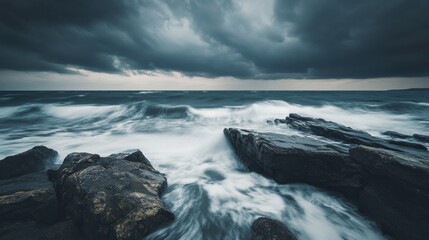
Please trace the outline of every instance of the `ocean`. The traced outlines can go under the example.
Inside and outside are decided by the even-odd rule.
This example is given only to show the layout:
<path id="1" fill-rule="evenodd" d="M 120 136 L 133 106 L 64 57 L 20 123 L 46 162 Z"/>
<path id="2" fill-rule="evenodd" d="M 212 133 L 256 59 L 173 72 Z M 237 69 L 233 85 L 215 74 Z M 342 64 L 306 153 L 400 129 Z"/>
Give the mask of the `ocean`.
<path id="1" fill-rule="evenodd" d="M 308 185 L 298 184 L 280 185 L 258 174 L 250 172 L 239 162 L 223 134 L 223 128 L 232 127 L 255 130 L 261 132 L 276 132 L 288 135 L 303 135 L 284 125 L 267 124 L 267 121 L 285 117 L 291 113 L 333 121 L 381 137 L 384 131 L 394 131 L 406 134 L 418 133 L 429 135 L 429 90 L 410 90 L 406 91 L 337 92 L 333 91 L 316 92 L 308 91 L 127 91 L 0 92 L 0 159 L 26 150 L 36 145 L 44 145 L 59 151 L 60 157 L 58 164 L 71 152 L 90 152 L 104 156 L 130 149 L 140 149 L 155 167 L 167 175 L 168 187 L 162 198 L 166 205 L 176 215 L 176 221 L 152 234 L 146 239 L 250 239 L 250 224 L 258 217 L 265 216 L 283 221 L 301 239 L 386 239 L 375 224 L 360 214 L 355 207 L 339 196 Z"/>

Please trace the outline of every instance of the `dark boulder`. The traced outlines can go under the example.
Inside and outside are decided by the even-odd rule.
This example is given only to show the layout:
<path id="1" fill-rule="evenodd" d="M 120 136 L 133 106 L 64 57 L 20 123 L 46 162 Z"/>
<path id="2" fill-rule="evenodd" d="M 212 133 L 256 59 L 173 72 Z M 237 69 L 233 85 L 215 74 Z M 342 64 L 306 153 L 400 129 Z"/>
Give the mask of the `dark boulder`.
<path id="1" fill-rule="evenodd" d="M 3 179 L 0 180 L 0 239 L 37 239 L 35 240 L 49 239 L 45 233 L 49 232 L 52 236 L 54 232 L 50 225 L 56 225 L 61 218 L 53 183 L 49 181 L 46 171 L 40 171 L 53 162 L 58 155 L 56 151 L 43 147 L 34 147 L 33 149 L 17 155 L 5 158 L 2 162 Z M 55 238 L 58 239 L 68 239 L 66 238 Z M 64 235 L 56 235 L 60 237 Z M 32 173 L 24 174 L 28 172 Z"/>
<path id="2" fill-rule="evenodd" d="M 297 240 L 297 239 L 293 233 L 283 224 L 279 221 L 263 217 L 259 218 L 253 222 L 252 227 L 252 239 L 255 240 Z"/>
<path id="3" fill-rule="evenodd" d="M 27 151 L 13 156 L 9 156 L 0 161 L 0 179 L 6 179 L 20 176 L 26 174 L 40 171 L 46 169 L 49 165 L 53 165 L 55 161 L 58 157 L 58 153 L 54 150 L 51 149 L 44 146 L 37 146 Z"/>
<path id="4" fill-rule="evenodd" d="M 340 145 L 333 145 L 316 140 L 308 137 L 290 136 L 271 133 L 258 133 L 242 130 L 230 128 L 231 129 L 224 129 L 224 133 L 231 144 L 240 160 L 251 170 L 272 178 L 279 183 L 291 183 L 295 182 L 306 183 L 323 188 L 340 192 L 346 196 L 350 196 L 355 197 L 362 187 L 360 171 L 358 165 L 352 163 Z"/>
<path id="5" fill-rule="evenodd" d="M 412 157 L 396 152 L 368 147 L 360 146 L 349 149 L 351 159 L 362 165 L 369 173 L 367 178 L 368 184 L 360 194 L 359 201 L 359 208 L 373 218 L 381 228 L 393 236 L 399 239 L 411 239 L 420 240 L 427 239 L 429 232 L 429 158 L 422 158 Z"/>
<path id="6" fill-rule="evenodd" d="M 337 123 L 318 118 L 305 117 L 292 113 L 285 120 L 286 124 L 292 128 L 304 132 L 324 137 L 331 140 L 338 141 L 348 144 L 356 144 L 399 151 L 404 152 L 411 152 L 414 150 L 420 151 L 422 150 L 426 152 L 427 148 L 421 144 L 409 142 L 392 140 L 390 141 L 372 136 L 366 132 L 353 129 L 349 127 L 338 124 Z"/>
<path id="7" fill-rule="evenodd" d="M 73 153 L 68 155 L 58 170 L 49 174 L 54 181 L 60 205 L 82 230 L 89 239 L 141 239 L 163 224 L 174 220 L 174 215 L 166 209 L 159 196 L 166 185 L 166 177 L 154 169 L 150 163 L 138 149 L 104 157 L 95 154 L 83 153 Z"/>

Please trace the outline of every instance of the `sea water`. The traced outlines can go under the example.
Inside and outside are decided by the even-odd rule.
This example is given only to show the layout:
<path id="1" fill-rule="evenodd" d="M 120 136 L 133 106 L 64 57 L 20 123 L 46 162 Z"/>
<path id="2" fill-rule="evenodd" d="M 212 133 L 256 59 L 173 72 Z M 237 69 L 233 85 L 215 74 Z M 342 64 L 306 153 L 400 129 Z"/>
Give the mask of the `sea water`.
<path id="1" fill-rule="evenodd" d="M 105 156 L 128 149 L 140 149 L 156 168 L 167 175 L 168 186 L 162 198 L 166 205 L 176 216 L 175 221 L 151 234 L 147 239 L 249 239 L 251 235 L 250 224 L 261 215 L 282 221 L 301 239 L 350 239 L 386 239 L 374 223 L 359 214 L 356 208 L 341 197 L 304 184 L 293 184 L 279 185 L 272 180 L 248 171 L 238 160 L 223 134 L 223 128 L 233 127 L 265 132 L 275 132 L 287 135 L 304 134 L 282 125 L 273 125 L 266 122 L 278 118 L 283 118 L 292 113 L 329 120 L 382 137 L 383 131 L 395 131 L 406 134 L 420 133 L 429 135 L 429 91 L 341 92 L 261 92 L 257 91 L 233 92 L 172 92 L 152 91 L 80 92 L 0 92 L 0 159 L 26 150 L 36 145 L 45 145 L 58 151 L 60 155 L 59 165 L 66 155 L 72 152 L 90 152 Z"/>

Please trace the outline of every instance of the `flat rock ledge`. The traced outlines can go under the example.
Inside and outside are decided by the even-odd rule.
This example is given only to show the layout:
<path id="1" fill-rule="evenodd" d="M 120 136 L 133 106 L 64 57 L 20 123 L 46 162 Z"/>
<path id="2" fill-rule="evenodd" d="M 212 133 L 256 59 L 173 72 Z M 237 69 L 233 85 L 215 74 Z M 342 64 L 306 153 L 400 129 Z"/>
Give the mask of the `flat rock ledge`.
<path id="1" fill-rule="evenodd" d="M 78 239 L 141 239 L 162 225 L 174 220 L 174 215 L 168 211 L 160 199 L 160 195 L 167 185 L 167 181 L 165 175 L 155 170 L 140 150 L 131 150 L 106 157 L 88 153 L 73 153 L 68 155 L 58 170 L 43 170 L 51 164 L 52 155 L 29 150 L 25 154 L 25 161 L 43 162 L 42 166 L 32 168 L 33 172 L 13 177 L 0 180 L 0 239 Z M 8 166 L 13 167 L 14 162 L 9 159 Z M 17 160 L 16 164 L 21 165 L 23 160 Z"/>
<path id="2" fill-rule="evenodd" d="M 305 183 L 326 189 L 341 194 L 358 206 L 361 211 L 375 221 L 384 232 L 396 239 L 424 240 L 429 236 L 429 184 L 429 153 L 421 147 L 399 144 L 376 138 L 365 132 L 359 131 L 321 119 L 306 118 L 295 114 L 290 118 L 277 124 L 293 124 L 292 128 L 313 135 L 307 137 L 286 135 L 275 133 L 262 133 L 234 128 L 224 129 L 224 133 L 240 160 L 251 170 L 271 178 L 280 184 L 293 183 Z"/>
<path id="3" fill-rule="evenodd" d="M 318 141 L 312 138 L 297 136 L 289 136 L 273 133 L 259 133 L 245 130 L 229 128 L 231 129 L 224 129 L 224 132 L 240 160 L 251 170 L 266 176 L 272 178 L 277 182 L 282 184 L 289 183 L 306 183 L 312 185 L 339 192 L 350 198 L 356 198 L 363 187 L 364 186 L 361 167 L 350 160 L 347 155 L 347 151 L 341 147 Z"/>

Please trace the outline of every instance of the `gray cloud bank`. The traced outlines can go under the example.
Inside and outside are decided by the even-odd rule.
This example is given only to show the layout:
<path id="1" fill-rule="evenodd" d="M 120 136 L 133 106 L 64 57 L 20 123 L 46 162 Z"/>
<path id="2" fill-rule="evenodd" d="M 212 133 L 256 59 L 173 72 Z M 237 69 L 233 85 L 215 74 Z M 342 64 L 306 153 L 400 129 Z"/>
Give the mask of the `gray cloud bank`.
<path id="1" fill-rule="evenodd" d="M 73 73 L 73 67 L 97 72 L 120 73 L 132 71 L 178 71 L 190 76 L 216 77 L 229 76 L 244 79 L 318 78 L 366 78 L 389 77 L 416 77 L 429 75 L 429 1 L 425 0 L 346 0 L 279 0 L 275 1 L 241 0 L 169 0 L 163 1 L 151 0 L 0 0 L 0 69 L 20 71 L 42 71 L 62 73 Z"/>

